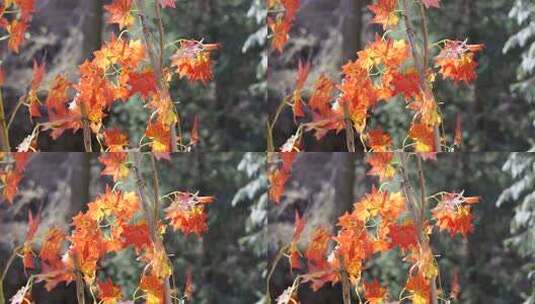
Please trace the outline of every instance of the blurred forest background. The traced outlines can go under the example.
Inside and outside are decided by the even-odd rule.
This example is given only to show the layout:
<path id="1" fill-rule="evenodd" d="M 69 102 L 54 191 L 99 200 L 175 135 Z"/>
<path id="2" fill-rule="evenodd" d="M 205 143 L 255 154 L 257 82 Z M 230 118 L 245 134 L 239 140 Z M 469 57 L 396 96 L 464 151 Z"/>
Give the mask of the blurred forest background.
<path id="1" fill-rule="evenodd" d="M 436 90 L 445 119 L 444 129 L 452 137 L 458 113 L 462 121 L 464 141 L 463 151 L 526 151 L 534 146 L 535 98 L 534 84 L 535 54 L 535 3 L 531 0 L 462 0 L 456 1 L 442 0 L 440 9 L 429 9 L 429 21 L 430 41 L 439 41 L 445 38 L 463 40 L 467 39 L 469 43 L 482 43 L 486 47 L 479 57 L 478 79 L 473 85 L 457 87 L 441 79 L 437 80 Z M 268 108 L 272 116 L 283 97 L 293 91 L 299 59 L 310 60 L 312 68 L 306 87 L 310 87 L 322 72 L 337 82 L 341 78 L 340 67 L 348 61 L 356 59 L 356 53 L 368 42 L 373 40 L 376 33 L 382 33 L 382 27 L 371 23 L 371 15 L 367 7 L 372 0 L 303 0 L 290 36 L 290 40 L 282 55 L 272 50 L 269 57 L 268 80 L 269 95 Z M 404 112 L 402 103 L 385 103 L 372 113 L 373 120 L 396 138 L 403 138 L 408 129 L 409 117 Z M 331 133 L 319 143 L 309 135 L 305 139 L 305 151 L 346 151 L 343 131 L 337 136 Z M 276 146 L 280 147 L 296 130 L 291 111 L 286 109 L 274 132 Z"/>
<path id="2" fill-rule="evenodd" d="M 169 43 L 182 38 L 202 40 L 207 43 L 221 43 L 221 49 L 215 54 L 215 79 L 206 85 L 198 84 L 193 85 L 184 80 L 174 80 L 171 86 L 171 93 L 184 117 L 183 128 L 190 131 L 196 113 L 200 118 L 200 149 L 214 151 L 262 151 L 265 144 L 264 136 L 265 104 L 265 69 L 266 62 L 264 48 L 254 36 L 261 37 L 267 35 L 256 34 L 264 21 L 251 0 L 201 0 L 197 1 L 176 1 L 176 9 L 169 8 L 164 10 L 165 43 Z M 113 35 L 118 36 L 118 28 L 105 23 L 104 5 L 109 4 L 112 0 L 41 0 L 36 2 L 36 12 L 20 54 L 7 54 L 2 65 L 6 73 L 6 82 L 3 89 L 6 111 L 9 116 L 15 107 L 19 97 L 26 93 L 32 78 L 33 60 L 46 63 L 46 73 L 42 89 L 47 89 L 56 75 L 63 73 L 72 81 L 76 81 L 78 76 L 78 65 L 92 57 L 92 53 Z M 119 127 L 124 131 L 128 131 L 132 142 L 137 142 L 144 131 L 147 117 L 139 99 L 133 98 L 128 102 L 114 107 L 105 124 Z M 81 131 L 76 134 L 65 134 L 56 142 L 43 133 L 39 139 L 39 146 L 44 151 L 83 151 Z M 15 148 L 32 130 L 32 124 L 29 120 L 28 110 L 24 108 L 19 111 L 10 130 L 10 138 Z M 169 58 L 175 50 L 168 48 L 164 57 Z M 140 28 L 134 28 L 134 36 L 140 33 Z"/>
<path id="3" fill-rule="evenodd" d="M 474 207 L 474 231 L 465 241 L 458 236 L 454 241 L 445 233 L 434 234 L 432 241 L 433 250 L 439 254 L 442 287 L 449 292 L 454 271 L 459 270 L 461 292 L 458 303 L 488 303 L 533 304 L 535 300 L 535 156 L 531 153 L 506 154 L 502 153 L 455 153 L 439 155 L 437 161 L 428 161 L 423 164 L 429 194 L 441 191 L 464 191 L 467 196 L 478 195 L 482 197 L 482 202 Z M 286 187 L 285 196 L 280 206 L 271 205 L 269 209 L 268 240 L 268 255 L 271 262 L 282 246 L 290 243 L 293 234 L 295 210 L 301 214 L 306 224 L 299 246 L 303 251 L 315 227 L 320 224 L 334 232 L 338 216 L 352 209 L 352 205 L 376 184 L 376 179 L 366 175 L 369 168 L 362 154 L 338 153 L 302 153 L 294 162 L 292 174 Z M 382 254 L 366 265 L 366 275 L 385 283 L 394 296 L 400 292 L 400 284 L 405 284 L 407 268 L 395 254 Z M 300 287 L 299 298 L 305 304 L 342 303 L 342 290 L 340 283 L 331 288 L 328 284 L 314 294 L 308 283 Z M 276 299 L 293 281 L 297 273 L 290 273 L 288 259 L 283 259 L 271 279 L 271 295 Z M 416 164 L 413 160 L 410 173 L 415 184 L 417 176 Z"/>
<path id="4" fill-rule="evenodd" d="M 184 285 L 186 269 L 191 266 L 194 292 L 192 303 L 211 303 L 248 304 L 257 302 L 263 295 L 264 282 L 263 276 L 266 266 L 264 232 L 265 220 L 265 200 L 261 209 L 257 198 L 252 191 L 239 190 L 251 185 L 251 179 L 256 188 L 266 188 L 265 177 L 260 176 L 263 168 L 262 154 L 249 153 L 247 157 L 239 153 L 175 154 L 170 161 L 160 160 L 159 166 L 162 195 L 174 190 L 194 192 L 199 191 L 200 195 L 213 195 L 217 200 L 207 208 L 208 218 L 208 229 L 201 239 L 193 235 L 186 237 L 180 233 L 169 231 L 165 234 L 165 245 L 172 261 L 177 286 L 181 291 Z M 3 270 L 14 246 L 22 243 L 28 227 L 27 216 L 29 209 L 36 213 L 41 209 L 42 219 L 36 238 L 41 239 L 51 225 L 57 225 L 65 231 L 70 227 L 72 216 L 87 209 L 86 204 L 94 199 L 112 181 L 100 174 L 102 169 L 96 153 L 40 153 L 32 156 L 25 171 L 19 194 L 11 207 L 5 202 L 0 203 L 0 267 Z M 100 273 L 112 278 L 115 284 L 121 286 L 124 295 L 131 296 L 139 281 L 141 266 L 135 259 L 134 251 L 130 249 L 123 253 L 108 255 L 100 265 Z M 62 283 L 48 294 L 41 283 L 34 285 L 33 298 L 40 304 L 76 303 L 75 283 L 66 286 Z M 7 300 L 11 297 L 28 279 L 23 270 L 20 258 L 7 274 L 4 286 Z M 150 160 L 145 156 L 142 170 L 150 172 Z M 123 187 L 134 190 L 136 185 L 129 179 Z"/>

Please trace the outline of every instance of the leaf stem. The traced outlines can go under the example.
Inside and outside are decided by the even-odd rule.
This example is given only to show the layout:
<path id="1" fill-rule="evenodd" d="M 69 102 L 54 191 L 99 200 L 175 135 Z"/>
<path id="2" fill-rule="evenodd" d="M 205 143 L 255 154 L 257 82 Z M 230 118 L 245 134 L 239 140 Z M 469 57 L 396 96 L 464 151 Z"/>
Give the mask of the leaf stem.
<path id="1" fill-rule="evenodd" d="M 1 88 L 0 89 L 0 150 L 3 152 L 7 152 L 11 151 L 9 137 L 8 129 L 7 128 L 5 115 L 4 104 L 3 96 Z"/>

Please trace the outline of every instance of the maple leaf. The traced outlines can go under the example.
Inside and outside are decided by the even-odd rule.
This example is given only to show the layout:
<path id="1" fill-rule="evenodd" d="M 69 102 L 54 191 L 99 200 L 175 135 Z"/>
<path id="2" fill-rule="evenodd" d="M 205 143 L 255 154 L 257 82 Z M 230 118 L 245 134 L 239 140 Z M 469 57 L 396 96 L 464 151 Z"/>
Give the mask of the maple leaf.
<path id="1" fill-rule="evenodd" d="M 22 173 L 15 171 L 8 171 L 0 173 L 0 180 L 4 186 L 2 195 L 6 199 L 9 204 L 12 204 L 15 197 L 18 191 L 18 186 L 22 178 Z"/>
<path id="2" fill-rule="evenodd" d="M 40 218 L 39 214 L 35 218 L 30 210 L 28 213 L 28 229 L 25 238 L 24 244 L 22 249 L 23 255 L 23 265 L 25 270 L 34 268 L 34 264 L 33 260 L 34 256 L 34 253 L 32 249 L 33 240 L 38 228 L 40 222 Z"/>
<path id="3" fill-rule="evenodd" d="M 153 274 L 146 274 L 144 273 L 141 278 L 140 285 L 139 284 L 140 289 L 146 293 L 146 298 L 145 300 L 147 304 L 158 304 L 165 303 L 165 296 L 164 283 L 162 279 Z"/>
<path id="4" fill-rule="evenodd" d="M 374 18 L 372 22 L 375 23 L 382 24 L 385 30 L 388 28 L 393 27 L 397 25 L 399 21 L 399 17 L 396 12 L 397 0 L 380 0 L 375 4 L 368 7 L 374 14 Z"/>
<path id="5" fill-rule="evenodd" d="M 62 244 L 66 237 L 62 230 L 56 227 L 52 227 L 54 228 L 49 229 L 45 236 L 44 241 L 41 247 L 40 251 L 39 256 L 42 262 L 46 263 L 55 267 L 61 267 L 62 262 L 61 261 L 60 252 Z"/>
<path id="6" fill-rule="evenodd" d="M 290 23 L 293 22 L 299 9 L 301 0 L 282 0 L 280 1 L 285 11 L 285 17 L 286 22 Z"/>
<path id="7" fill-rule="evenodd" d="M 387 292 L 385 288 L 383 288 L 377 280 L 375 280 L 371 282 L 364 282 L 364 295 L 367 301 L 367 303 L 372 304 L 383 304 L 387 296 Z"/>
<path id="8" fill-rule="evenodd" d="M 370 130 L 367 135 L 367 143 L 369 147 L 374 151 L 372 152 L 386 152 L 391 150 L 392 146 L 392 140 L 389 134 L 380 129 L 373 129 L 375 130 Z"/>
<path id="9" fill-rule="evenodd" d="M 159 0 L 159 4 L 160 4 L 162 8 L 171 7 L 171 8 L 175 8 L 175 1 L 177 0 Z"/>
<path id="10" fill-rule="evenodd" d="M 39 99 L 37 95 L 37 91 L 42 81 L 45 70 L 45 63 L 38 64 L 34 59 L 33 68 L 33 77 L 29 91 L 27 97 L 29 105 L 30 118 L 37 117 L 41 117 L 40 107 L 40 103 Z"/>
<path id="11" fill-rule="evenodd" d="M 293 102 L 292 105 L 294 116 L 294 118 L 300 117 L 304 117 L 304 113 L 302 108 L 303 106 L 302 94 L 302 90 L 307 78 L 310 71 L 310 63 L 308 62 L 304 64 L 301 60 L 299 60 L 295 88 L 292 97 Z"/>
<path id="12" fill-rule="evenodd" d="M 12 156 L 15 162 L 15 166 L 14 170 L 17 172 L 22 173 L 25 169 L 28 161 L 32 154 L 31 152 L 20 152 L 16 153 L 12 153 Z"/>
<path id="13" fill-rule="evenodd" d="M 111 14 L 111 15 L 107 21 L 109 23 L 114 23 L 118 24 L 121 29 L 131 26 L 134 22 L 134 18 L 130 11 L 131 11 L 132 7 L 132 0 L 113 0 L 111 4 L 107 5 L 104 5 L 104 9 Z"/>
<path id="14" fill-rule="evenodd" d="M 440 6 L 440 1 L 442 0 L 422 0 L 424 4 L 426 7 L 427 8 L 434 7 L 439 8 Z"/>
<path id="15" fill-rule="evenodd" d="M 215 50 L 219 48 L 219 44 L 205 44 L 201 42 L 193 40 L 181 40 L 179 44 L 179 48 L 171 58 L 172 66 L 176 67 L 176 72 L 181 78 L 184 77 L 191 81 L 199 81 L 206 83 L 213 78 L 211 53 Z"/>
<path id="16" fill-rule="evenodd" d="M 392 165 L 392 162 L 394 154 L 391 152 L 376 152 L 374 153 L 370 153 L 366 159 L 367 163 L 372 167 L 367 173 L 367 175 L 373 175 L 378 176 L 381 182 L 388 180 L 390 180 L 394 177 L 395 173 L 395 169 Z"/>
<path id="17" fill-rule="evenodd" d="M 112 152 L 121 152 L 125 150 L 127 148 L 128 144 L 128 140 L 127 135 L 123 133 L 117 128 L 112 128 L 114 129 L 109 129 L 105 130 L 103 135 L 104 137 L 104 143 L 107 148 L 107 151 Z"/>
<path id="18" fill-rule="evenodd" d="M 28 21 L 30 18 L 32 13 L 34 12 L 35 0 L 13 0 L 13 1 L 16 5 L 20 7 L 21 11 L 21 19 L 24 21 Z"/>
<path id="19" fill-rule="evenodd" d="M 432 152 L 436 151 L 434 140 L 434 132 L 433 128 L 428 125 L 420 123 L 413 123 L 410 128 L 409 133 L 410 138 L 415 141 L 415 152 Z"/>
<path id="20" fill-rule="evenodd" d="M 280 201 L 284 192 L 285 185 L 289 177 L 289 174 L 280 170 L 275 170 L 268 175 L 270 188 L 269 189 L 269 196 L 272 201 L 276 204 L 280 203 Z"/>
<path id="21" fill-rule="evenodd" d="M 107 245 L 105 240 L 99 227 L 99 223 L 88 214 L 80 213 L 74 216 L 72 221 L 75 228 L 68 239 L 71 243 L 68 254 L 73 260 L 74 264 L 78 266 L 79 271 L 84 275 L 84 279 L 90 282 L 94 281 L 98 261 L 107 253 Z"/>
<path id="22" fill-rule="evenodd" d="M 421 91 L 419 83 L 419 73 L 415 70 L 411 70 L 404 73 L 394 73 L 392 81 L 392 84 L 394 88 L 394 94 L 402 94 L 406 99 L 410 99 L 415 97 L 419 95 L 420 91 Z"/>
<path id="23" fill-rule="evenodd" d="M 415 275 L 411 275 L 406 283 L 405 287 L 411 294 L 412 302 L 416 304 L 429 304 L 430 292 L 431 292 L 429 284 L 429 280 L 425 278 L 426 277 L 420 272 Z"/>
<path id="24" fill-rule="evenodd" d="M 158 121 L 154 122 L 149 122 L 145 134 L 151 141 L 151 147 L 153 152 L 171 152 L 171 136 L 169 128 L 166 128 L 164 124 Z"/>
<path id="25" fill-rule="evenodd" d="M 297 248 L 297 243 L 298 243 L 305 226 L 305 222 L 300 216 L 297 210 L 295 213 L 294 232 L 292 240 L 289 246 L 288 252 L 290 264 L 291 269 L 300 269 L 301 267 L 300 258 L 301 254 Z"/>
<path id="26" fill-rule="evenodd" d="M 110 278 L 109 280 L 104 281 L 100 281 L 97 283 L 98 287 L 99 295 L 99 299 L 101 300 L 102 304 L 116 304 L 122 298 L 122 294 L 121 290 L 118 286 L 114 285 Z"/>
<path id="27" fill-rule="evenodd" d="M 146 248 L 152 244 L 150 237 L 148 225 L 146 222 L 141 222 L 143 223 L 129 225 L 127 224 L 122 226 L 123 230 L 122 235 L 124 237 L 124 241 L 123 245 L 125 246 L 133 245 L 138 252 L 145 248 Z"/>
<path id="28" fill-rule="evenodd" d="M 152 70 L 147 70 L 141 73 L 133 72 L 128 75 L 128 83 L 131 87 L 130 95 L 133 95 L 139 93 L 142 97 L 146 99 L 149 95 L 155 93 L 157 89 L 156 79 Z"/>
<path id="29" fill-rule="evenodd" d="M 315 229 L 312 235 L 311 241 L 306 249 L 305 254 L 309 267 L 313 269 L 322 269 L 326 267 L 327 261 L 327 252 L 330 239 L 331 241 L 331 236 L 329 232 L 325 227 L 319 227 Z"/>
<path id="30" fill-rule="evenodd" d="M 214 198 L 210 196 L 199 196 L 196 194 L 182 192 L 178 192 L 172 196 L 172 201 L 169 207 L 165 209 L 166 213 L 166 217 L 175 231 L 179 230 L 187 235 L 193 233 L 199 235 L 207 230 L 207 217 L 205 211 L 205 205 L 213 202 Z"/>
<path id="31" fill-rule="evenodd" d="M 27 22 L 17 20 L 13 20 L 8 26 L 7 29 L 10 35 L 9 34 L 8 48 L 15 53 L 19 53 L 19 48 L 21 44 L 24 40 L 24 35 L 28 26 Z"/>
<path id="32" fill-rule="evenodd" d="M 415 226 L 413 222 L 407 222 L 407 223 L 400 225 L 394 223 L 389 226 L 389 235 L 391 239 L 392 246 L 399 246 L 403 250 L 407 250 L 414 246 L 418 244 L 418 240 L 417 237 L 418 233 Z"/>
<path id="33" fill-rule="evenodd" d="M 106 153 L 99 157 L 99 161 L 105 166 L 104 170 L 101 173 L 101 175 L 108 175 L 113 177 L 114 182 L 121 180 L 128 176 L 129 172 L 128 164 L 126 164 L 127 158 L 127 154 L 123 152 L 114 152 L 112 153 Z"/>
<path id="34" fill-rule="evenodd" d="M 310 98 L 309 102 L 309 106 L 318 113 L 322 116 L 329 116 L 331 113 L 331 107 L 330 103 L 335 86 L 333 82 L 325 75 L 321 74 L 314 84 L 313 92 Z"/>
<path id="35" fill-rule="evenodd" d="M 463 81 L 467 84 L 475 80 L 476 76 L 475 70 L 478 65 L 475 59 L 475 53 L 481 51 L 485 47 L 481 44 L 472 45 L 468 44 L 464 41 L 447 40 L 441 51 L 435 58 L 436 66 L 440 68 L 439 72 L 441 73 L 444 78 L 451 78 L 455 83 Z"/>
<path id="36" fill-rule="evenodd" d="M 472 218 L 470 205 L 479 203 L 480 197 L 464 197 L 462 192 L 460 193 L 444 193 L 441 200 L 434 209 L 431 210 L 432 214 L 436 221 L 436 225 L 442 230 L 448 231 L 452 238 L 458 233 L 465 237 L 473 230 Z"/>
<path id="37" fill-rule="evenodd" d="M 268 25 L 271 30 L 273 34 L 272 43 L 272 47 L 280 53 L 282 53 L 284 47 L 287 43 L 289 38 L 289 32 L 291 25 L 288 21 L 280 18 L 276 19 L 278 20 L 273 20 L 273 18 L 268 18 Z"/>

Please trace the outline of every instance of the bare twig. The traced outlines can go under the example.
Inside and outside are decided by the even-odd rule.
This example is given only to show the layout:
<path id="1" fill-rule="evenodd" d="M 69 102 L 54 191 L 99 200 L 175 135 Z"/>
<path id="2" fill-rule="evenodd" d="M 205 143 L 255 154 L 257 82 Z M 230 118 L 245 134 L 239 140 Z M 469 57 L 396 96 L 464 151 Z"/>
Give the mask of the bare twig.
<path id="1" fill-rule="evenodd" d="M 397 155 L 400 162 L 400 173 L 402 180 L 402 188 L 407 200 L 407 204 L 410 211 L 417 226 L 418 233 L 417 233 L 419 245 L 423 249 L 427 249 L 432 253 L 432 249 L 427 238 L 424 237 L 423 230 L 424 212 L 427 198 L 426 191 L 425 180 L 423 172 L 423 166 L 421 160 L 418 155 L 418 172 L 420 188 L 420 199 L 419 210 L 415 207 L 419 205 L 413 193 L 413 189 L 410 183 L 407 168 L 408 154 L 406 153 L 398 152 Z M 438 304 L 438 299 L 436 283 L 436 278 L 430 279 L 431 293 L 431 304 Z"/>
<path id="2" fill-rule="evenodd" d="M 91 137 L 91 132 L 90 128 L 87 114 L 87 110 L 84 102 L 80 102 L 80 108 L 82 116 L 81 119 L 82 119 L 83 133 L 83 139 L 85 152 L 92 152 Z"/>
<path id="3" fill-rule="evenodd" d="M 164 36 L 160 8 L 156 8 L 160 38 L 159 39 L 160 50 L 157 56 L 152 43 L 150 30 L 146 20 L 146 12 L 143 0 L 135 0 L 136 5 L 138 10 L 145 44 L 157 83 L 159 92 L 165 100 L 171 101 L 171 95 L 163 77 L 162 62 L 163 64 L 163 42 Z M 181 126 L 181 116 L 176 107 L 173 107 L 178 120 L 176 124 L 172 124 L 170 128 L 171 138 L 171 152 L 177 152 L 177 142 L 176 125 Z M 182 139 L 182 134 L 178 134 L 178 145 Z M 158 1 L 156 1 L 156 6 L 159 6 Z"/>
<path id="4" fill-rule="evenodd" d="M 147 195 L 146 194 L 145 184 L 143 176 L 140 170 L 141 164 L 141 158 L 143 154 L 138 152 L 130 152 L 130 156 L 132 160 L 133 165 L 132 166 L 135 176 L 137 187 L 138 195 L 139 195 L 145 218 L 147 221 L 149 228 L 149 234 L 152 241 L 157 250 L 163 250 L 166 256 L 165 249 L 164 245 L 161 239 L 158 235 L 156 226 L 157 224 L 158 218 L 154 216 L 155 212 L 150 203 Z M 165 281 L 165 304 L 172 304 L 172 300 L 170 286 L 169 277 Z"/>
<path id="5" fill-rule="evenodd" d="M 406 28 L 406 33 L 414 62 L 419 75 L 419 83 L 425 96 L 433 96 L 432 91 L 427 82 L 426 77 L 427 63 L 429 55 L 427 23 L 425 19 L 425 9 L 421 11 L 422 23 L 424 35 L 424 57 L 422 62 L 416 46 L 416 41 L 415 32 L 410 15 L 410 10 L 408 0 L 402 0 L 403 10 L 403 16 Z M 434 127 L 435 152 L 442 152 L 439 126 L 437 123 Z"/>
<path id="6" fill-rule="evenodd" d="M 5 113 L 4 108 L 4 102 L 2 92 L 0 87 L 0 150 L 3 152 L 8 152 L 11 150 L 10 146 L 8 129 L 6 123 Z"/>
<path id="7" fill-rule="evenodd" d="M 355 138 L 353 126 L 352 121 L 350 117 L 349 110 L 347 102 L 343 102 L 344 118 L 344 122 L 346 137 L 346 146 L 348 150 L 348 152 L 356 152 L 355 143 Z"/>

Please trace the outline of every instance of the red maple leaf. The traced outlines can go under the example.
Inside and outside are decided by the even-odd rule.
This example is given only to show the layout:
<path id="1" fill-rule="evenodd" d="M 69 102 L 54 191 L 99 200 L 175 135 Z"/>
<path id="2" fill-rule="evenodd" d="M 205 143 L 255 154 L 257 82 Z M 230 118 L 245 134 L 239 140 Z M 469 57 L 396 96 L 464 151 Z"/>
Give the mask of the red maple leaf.
<path id="1" fill-rule="evenodd" d="M 115 23 L 119 25 L 121 29 L 129 26 L 133 24 L 134 18 L 130 11 L 132 7 L 132 0 L 115 0 L 110 4 L 104 6 L 104 9 L 110 13 L 111 15 L 107 22 L 110 23 Z"/>

